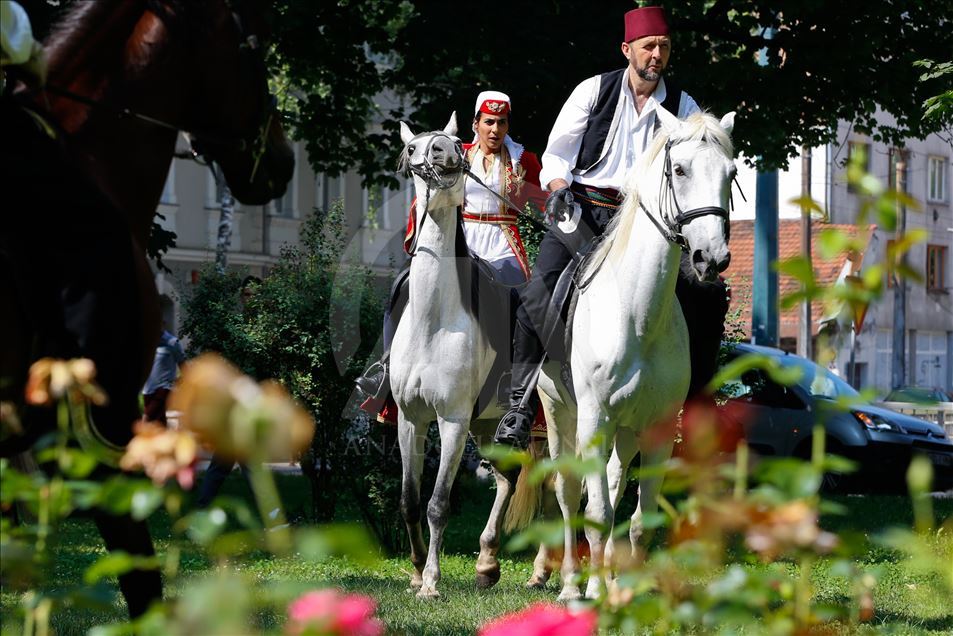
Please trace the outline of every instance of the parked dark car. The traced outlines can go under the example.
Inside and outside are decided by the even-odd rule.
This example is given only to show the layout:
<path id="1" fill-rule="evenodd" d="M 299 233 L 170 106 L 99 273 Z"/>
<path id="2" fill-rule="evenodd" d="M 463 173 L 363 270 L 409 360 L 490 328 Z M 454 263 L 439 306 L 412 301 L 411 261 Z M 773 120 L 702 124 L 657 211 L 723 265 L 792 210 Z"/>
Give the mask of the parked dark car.
<path id="1" fill-rule="evenodd" d="M 858 464 L 858 472 L 845 476 L 828 475 L 824 484 L 832 489 L 861 492 L 902 492 L 906 490 L 905 474 L 912 457 L 918 454 L 928 457 L 934 468 L 934 490 L 953 489 L 953 442 L 937 424 L 870 404 L 862 400 L 858 392 L 835 374 L 807 359 L 777 349 L 741 343 L 734 346 L 728 356 L 733 359 L 745 354 L 756 354 L 769 357 L 783 367 L 800 369 L 801 377 L 791 387 L 776 383 L 764 369 L 751 369 L 744 372 L 739 380 L 727 384 L 723 390 L 730 397 L 722 409 L 728 425 L 741 427 L 751 449 L 762 456 L 779 456 L 810 457 L 813 428 L 816 422 L 823 422 L 828 452 L 852 459 Z"/>

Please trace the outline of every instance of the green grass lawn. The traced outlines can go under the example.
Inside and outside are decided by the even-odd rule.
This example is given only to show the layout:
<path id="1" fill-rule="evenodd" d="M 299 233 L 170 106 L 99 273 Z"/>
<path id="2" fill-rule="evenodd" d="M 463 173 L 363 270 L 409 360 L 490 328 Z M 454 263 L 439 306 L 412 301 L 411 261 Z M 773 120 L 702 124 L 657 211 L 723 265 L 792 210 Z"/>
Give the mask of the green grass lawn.
<path id="1" fill-rule="evenodd" d="M 501 583 L 489 591 L 476 591 L 473 581 L 478 541 L 490 503 L 491 492 L 476 483 L 462 489 L 463 509 L 451 518 L 442 563 L 441 600 L 420 603 L 408 589 L 410 566 L 408 557 L 383 558 L 371 567 L 342 557 L 316 564 L 294 559 L 263 558 L 241 563 L 244 573 L 267 588 L 285 586 L 306 589 L 328 585 L 373 596 L 379 604 L 378 613 L 392 633 L 421 634 L 471 634 L 486 620 L 536 601 L 554 600 L 559 588 L 556 576 L 546 591 L 525 591 L 522 583 L 530 576 L 533 554 L 504 554 Z M 861 561 L 879 570 L 880 581 L 875 594 L 876 617 L 867 630 L 896 634 L 953 634 L 953 599 L 938 598 L 931 592 L 927 581 L 908 574 L 897 553 L 870 544 Z M 822 524 L 829 530 L 871 536 L 891 526 L 911 527 L 910 504 L 904 497 L 841 497 L 850 512 L 845 516 L 825 518 Z M 92 521 L 82 519 L 66 521 L 59 538 L 53 581 L 58 588 L 81 585 L 83 570 L 103 552 Z M 167 515 L 157 513 L 151 523 L 160 555 L 174 546 L 182 547 L 181 578 L 167 585 L 167 593 L 175 594 L 183 579 L 208 573 L 215 565 L 184 541 L 173 537 Z M 71 608 L 55 613 L 53 623 L 56 635 L 83 634 L 93 625 L 122 620 L 125 609 L 116 595 L 103 610 Z M 819 599 L 843 604 L 846 598 L 842 582 L 831 576 L 823 560 L 816 568 L 813 575 Z M 302 477 L 282 476 L 279 483 L 289 509 L 303 508 L 306 489 Z M 8 620 L 21 595 L 4 590 L 2 596 L 3 634 L 18 633 L 18 624 Z M 247 487 L 236 472 L 227 483 L 224 492 L 247 497 Z M 935 501 L 935 512 L 940 520 L 953 516 L 953 499 Z M 260 616 L 262 626 L 281 624 L 281 616 Z M 946 537 L 947 551 L 953 568 L 953 538 Z"/>

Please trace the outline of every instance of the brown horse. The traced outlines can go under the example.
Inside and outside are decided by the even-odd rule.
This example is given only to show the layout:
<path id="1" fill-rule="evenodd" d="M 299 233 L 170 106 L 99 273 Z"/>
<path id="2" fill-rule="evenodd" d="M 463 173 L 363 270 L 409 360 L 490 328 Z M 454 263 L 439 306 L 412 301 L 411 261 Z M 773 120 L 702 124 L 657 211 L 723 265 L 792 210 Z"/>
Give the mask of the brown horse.
<path id="1" fill-rule="evenodd" d="M 236 198 L 247 204 L 262 204 L 283 194 L 294 168 L 293 153 L 283 133 L 268 93 L 264 54 L 270 34 L 260 0 L 103 0 L 77 3 L 45 42 L 49 64 L 48 89 L 3 98 L 0 124 L 3 128 L 0 171 L 6 182 L 0 239 L 0 330 L 6 342 L 0 349 L 0 398 L 18 405 L 26 434 L 3 440 L 2 455 L 21 451 L 54 425 L 52 410 L 23 405 L 23 388 L 29 364 L 41 357 L 89 357 L 96 363 L 99 381 L 111 399 L 107 406 L 90 408 L 81 427 L 100 447 L 102 458 L 114 457 L 130 439 L 132 425 L 138 417 L 138 394 L 148 374 L 159 333 L 158 297 L 145 255 L 153 219 L 175 149 L 178 130 L 187 131 L 206 157 L 219 163 Z M 94 516 L 109 549 L 122 549 L 134 554 L 154 554 L 147 526 L 128 517 Z M 136 571 L 119 578 L 131 615 L 139 615 L 162 593 L 157 571 Z"/>

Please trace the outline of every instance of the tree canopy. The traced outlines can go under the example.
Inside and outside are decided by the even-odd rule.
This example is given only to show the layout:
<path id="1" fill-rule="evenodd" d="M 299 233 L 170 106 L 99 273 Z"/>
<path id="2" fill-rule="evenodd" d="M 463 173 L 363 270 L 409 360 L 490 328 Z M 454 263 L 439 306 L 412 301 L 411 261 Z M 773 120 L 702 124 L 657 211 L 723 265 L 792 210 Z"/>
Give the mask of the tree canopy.
<path id="1" fill-rule="evenodd" d="M 510 93 L 514 103 L 512 134 L 531 149 L 541 152 L 558 109 L 576 84 L 591 75 L 621 67 L 622 14 L 637 5 L 629 0 L 613 0 L 586 5 L 564 0 L 514 0 L 503 6 L 456 5 L 438 0 L 357 0 L 335 3 L 277 0 L 277 61 L 298 92 L 297 132 L 308 144 L 314 168 L 334 173 L 355 166 L 366 177 L 390 173 L 397 150 L 396 119 L 405 117 L 421 128 L 442 126 L 451 110 L 457 111 L 462 131 L 467 127 L 477 92 L 492 88 Z M 812 146 L 832 141 L 838 119 L 851 121 L 855 128 L 889 144 L 951 127 L 951 117 L 922 119 L 924 100 L 945 90 L 941 76 L 921 83 L 916 59 L 946 59 L 953 48 L 953 3 L 927 0 L 897 0 L 881 2 L 804 0 L 673 0 L 665 3 L 675 35 L 669 74 L 702 105 L 717 113 L 738 110 L 735 139 L 738 150 L 771 166 L 781 165 L 803 145 Z M 877 108 L 893 115 L 896 121 L 877 121 Z M 402 100 L 380 99 L 385 94 L 403 96 Z M 758 52 L 764 50 L 764 65 L 759 65 Z"/>
<path id="2" fill-rule="evenodd" d="M 625 65 L 620 50 L 623 13 L 639 4 L 631 0 L 606 0 L 582 5 L 568 0 L 512 0 L 504 5 L 453 4 L 440 0 L 346 0 L 333 2 L 270 0 L 274 8 L 274 50 L 270 59 L 294 133 L 305 142 L 314 169 L 333 174 L 354 169 L 373 181 L 391 176 L 398 149 L 397 121 L 403 117 L 419 129 L 442 127 L 454 109 L 465 132 L 477 92 L 492 88 L 510 93 L 514 103 L 512 135 L 536 152 L 542 151 L 558 110 L 575 85 L 587 77 Z M 767 166 L 781 165 L 803 145 L 813 146 L 832 141 L 838 119 L 852 122 L 855 129 L 890 144 L 953 128 L 953 115 L 948 108 L 924 120 L 924 102 L 932 96 L 948 95 L 949 74 L 927 73 L 923 82 L 916 60 L 948 60 L 953 46 L 953 2 L 949 0 L 840 0 L 667 0 L 674 44 L 668 73 L 703 106 L 717 113 L 738 110 L 734 135 L 737 149 Z M 36 0 L 24 0 L 40 34 L 61 7 Z M 874 118 L 878 108 L 894 116 L 881 122 Z M 757 59 L 764 50 L 764 66 Z"/>

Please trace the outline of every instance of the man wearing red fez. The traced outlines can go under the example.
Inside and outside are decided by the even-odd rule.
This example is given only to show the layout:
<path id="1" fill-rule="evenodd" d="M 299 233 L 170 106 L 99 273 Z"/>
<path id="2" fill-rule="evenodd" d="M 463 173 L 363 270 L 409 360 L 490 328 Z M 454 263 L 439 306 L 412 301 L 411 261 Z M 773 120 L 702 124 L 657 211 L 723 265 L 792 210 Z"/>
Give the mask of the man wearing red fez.
<path id="1" fill-rule="evenodd" d="M 626 175 L 648 148 L 656 129 L 656 109 L 663 108 L 683 119 L 701 109 L 689 95 L 664 78 L 671 54 L 670 29 L 662 7 L 643 7 L 625 13 L 622 53 L 629 63 L 623 68 L 586 79 L 574 89 L 555 120 L 542 161 L 541 185 L 550 192 L 546 204 L 547 215 L 557 223 L 542 240 L 531 278 L 522 295 L 514 344 L 510 409 L 499 424 L 495 439 L 499 443 L 525 448 L 538 405 L 535 388 L 541 362 L 546 354 L 540 336 L 551 302 L 561 303 L 563 299 L 551 300 L 557 281 L 570 261 L 587 253 L 594 237 L 601 236 L 622 200 L 620 193 Z M 703 290 L 691 274 L 684 258 L 676 291 L 689 324 L 692 373 L 690 394 L 704 386 L 714 373 L 727 305 L 724 283 L 713 283 Z M 687 311 L 697 292 L 716 299 L 722 319 L 695 329 L 689 315 L 707 312 Z M 549 342 L 562 340 L 558 332 Z M 704 342 L 700 344 L 698 334 L 704 332 Z"/>

